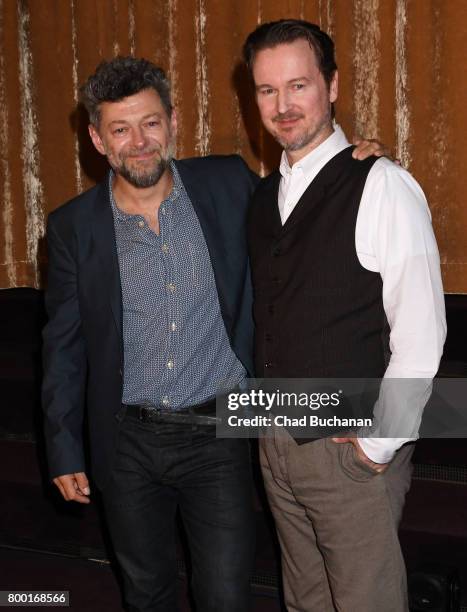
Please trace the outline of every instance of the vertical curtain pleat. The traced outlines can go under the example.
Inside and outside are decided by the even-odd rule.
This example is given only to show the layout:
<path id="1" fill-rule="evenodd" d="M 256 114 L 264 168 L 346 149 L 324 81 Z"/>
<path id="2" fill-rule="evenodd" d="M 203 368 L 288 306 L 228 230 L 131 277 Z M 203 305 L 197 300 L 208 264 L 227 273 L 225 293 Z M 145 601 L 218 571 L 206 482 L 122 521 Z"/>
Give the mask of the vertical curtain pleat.
<path id="1" fill-rule="evenodd" d="M 304 18 L 315 22 L 332 35 L 336 43 L 339 72 L 339 98 L 336 104 L 337 119 L 350 137 L 355 134 L 384 140 L 417 179 L 427 195 L 440 248 L 446 292 L 467 293 L 467 208 L 463 205 L 466 186 L 467 81 L 466 77 L 467 3 L 462 0 L 230 0 L 0 0 L 0 192 L 2 200 L 0 219 L 0 287 L 43 286 L 46 257 L 44 245 L 45 218 L 51 210 L 101 179 L 107 165 L 92 147 L 87 134 L 87 116 L 77 105 L 79 87 L 101 60 L 128 54 L 146 57 L 164 68 L 171 78 L 178 123 L 177 156 L 240 153 L 254 169 L 264 175 L 276 166 L 281 151 L 261 127 L 249 78 L 240 58 L 244 37 L 259 23 L 284 17 Z"/>

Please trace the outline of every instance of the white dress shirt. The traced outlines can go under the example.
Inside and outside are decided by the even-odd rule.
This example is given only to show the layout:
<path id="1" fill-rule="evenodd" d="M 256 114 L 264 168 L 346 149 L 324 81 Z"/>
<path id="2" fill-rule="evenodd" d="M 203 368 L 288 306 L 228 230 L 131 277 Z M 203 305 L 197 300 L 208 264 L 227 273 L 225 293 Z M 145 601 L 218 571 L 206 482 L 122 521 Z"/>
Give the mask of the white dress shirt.
<path id="1" fill-rule="evenodd" d="M 432 380 L 438 369 L 446 333 L 445 309 L 438 250 L 431 223 L 431 216 L 424 194 L 415 179 L 404 169 L 385 158 L 380 158 L 374 163 L 367 177 L 360 204 L 355 231 L 355 248 L 360 263 L 365 269 L 380 273 L 383 283 L 383 305 L 390 327 L 390 359 L 384 379 L 411 379 L 406 387 L 398 385 L 397 402 L 394 397 L 394 386 L 383 380 L 379 398 L 374 409 L 374 416 L 377 426 L 368 437 L 359 436 L 359 442 L 366 455 L 376 463 L 385 463 L 390 461 L 399 447 L 406 442 L 416 439 L 423 410 L 431 392 Z M 281 219 L 284 224 L 304 192 L 325 164 L 350 144 L 341 128 L 334 123 L 334 132 L 326 140 L 291 167 L 284 151 L 280 163 L 281 182 L 279 186 L 278 203 Z M 411 436 L 404 438 L 378 437 L 378 432 L 398 431 Z"/>

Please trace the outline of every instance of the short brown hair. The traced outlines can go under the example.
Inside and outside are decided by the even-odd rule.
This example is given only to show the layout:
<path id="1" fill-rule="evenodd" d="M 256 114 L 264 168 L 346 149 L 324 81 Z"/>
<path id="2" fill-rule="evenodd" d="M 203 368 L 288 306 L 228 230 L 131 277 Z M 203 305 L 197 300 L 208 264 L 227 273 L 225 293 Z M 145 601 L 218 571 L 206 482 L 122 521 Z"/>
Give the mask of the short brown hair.
<path id="1" fill-rule="evenodd" d="M 320 71 L 325 81 L 329 87 L 337 67 L 335 60 L 334 44 L 331 38 L 315 24 L 303 20 L 290 19 L 271 22 L 260 25 L 248 36 L 243 47 L 243 57 L 251 74 L 256 54 L 260 51 L 282 44 L 292 43 L 296 40 L 303 39 L 307 41 L 315 53 Z"/>

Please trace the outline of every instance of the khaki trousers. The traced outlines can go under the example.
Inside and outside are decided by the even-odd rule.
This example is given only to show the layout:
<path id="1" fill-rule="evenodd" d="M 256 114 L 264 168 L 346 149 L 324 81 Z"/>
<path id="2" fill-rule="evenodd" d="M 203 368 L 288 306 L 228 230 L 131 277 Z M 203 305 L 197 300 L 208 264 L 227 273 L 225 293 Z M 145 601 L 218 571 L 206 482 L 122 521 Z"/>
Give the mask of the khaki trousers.
<path id="1" fill-rule="evenodd" d="M 285 599 L 288 611 L 297 612 L 406 612 L 408 608 L 405 565 L 402 556 L 397 532 L 406 493 L 409 488 L 412 469 L 411 460 L 414 444 L 408 444 L 401 448 L 385 472 L 378 474 L 358 459 L 352 443 L 336 444 L 330 439 L 321 439 L 299 446 L 284 429 L 274 428 L 267 437 L 260 440 L 260 457 L 265 486 L 276 525 L 282 553 L 282 569 Z"/>

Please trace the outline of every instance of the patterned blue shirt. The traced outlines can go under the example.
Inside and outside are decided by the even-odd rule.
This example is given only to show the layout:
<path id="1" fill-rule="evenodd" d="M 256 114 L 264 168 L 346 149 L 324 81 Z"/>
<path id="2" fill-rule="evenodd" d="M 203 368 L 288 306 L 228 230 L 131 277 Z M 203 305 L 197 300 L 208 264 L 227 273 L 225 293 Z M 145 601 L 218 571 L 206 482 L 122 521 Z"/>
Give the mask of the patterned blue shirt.
<path id="1" fill-rule="evenodd" d="M 220 387 L 232 388 L 245 378 L 246 372 L 231 348 L 221 314 L 213 270 L 206 242 L 197 217 L 174 163 L 172 161 L 173 190 L 161 204 L 158 213 L 160 232 L 158 236 L 151 230 L 143 216 L 126 214 L 117 207 L 112 191 L 113 173 L 109 175 L 109 190 L 114 222 L 122 290 L 123 314 L 124 370 L 123 403 L 160 405 L 175 409 L 201 403 L 215 396 Z"/>

